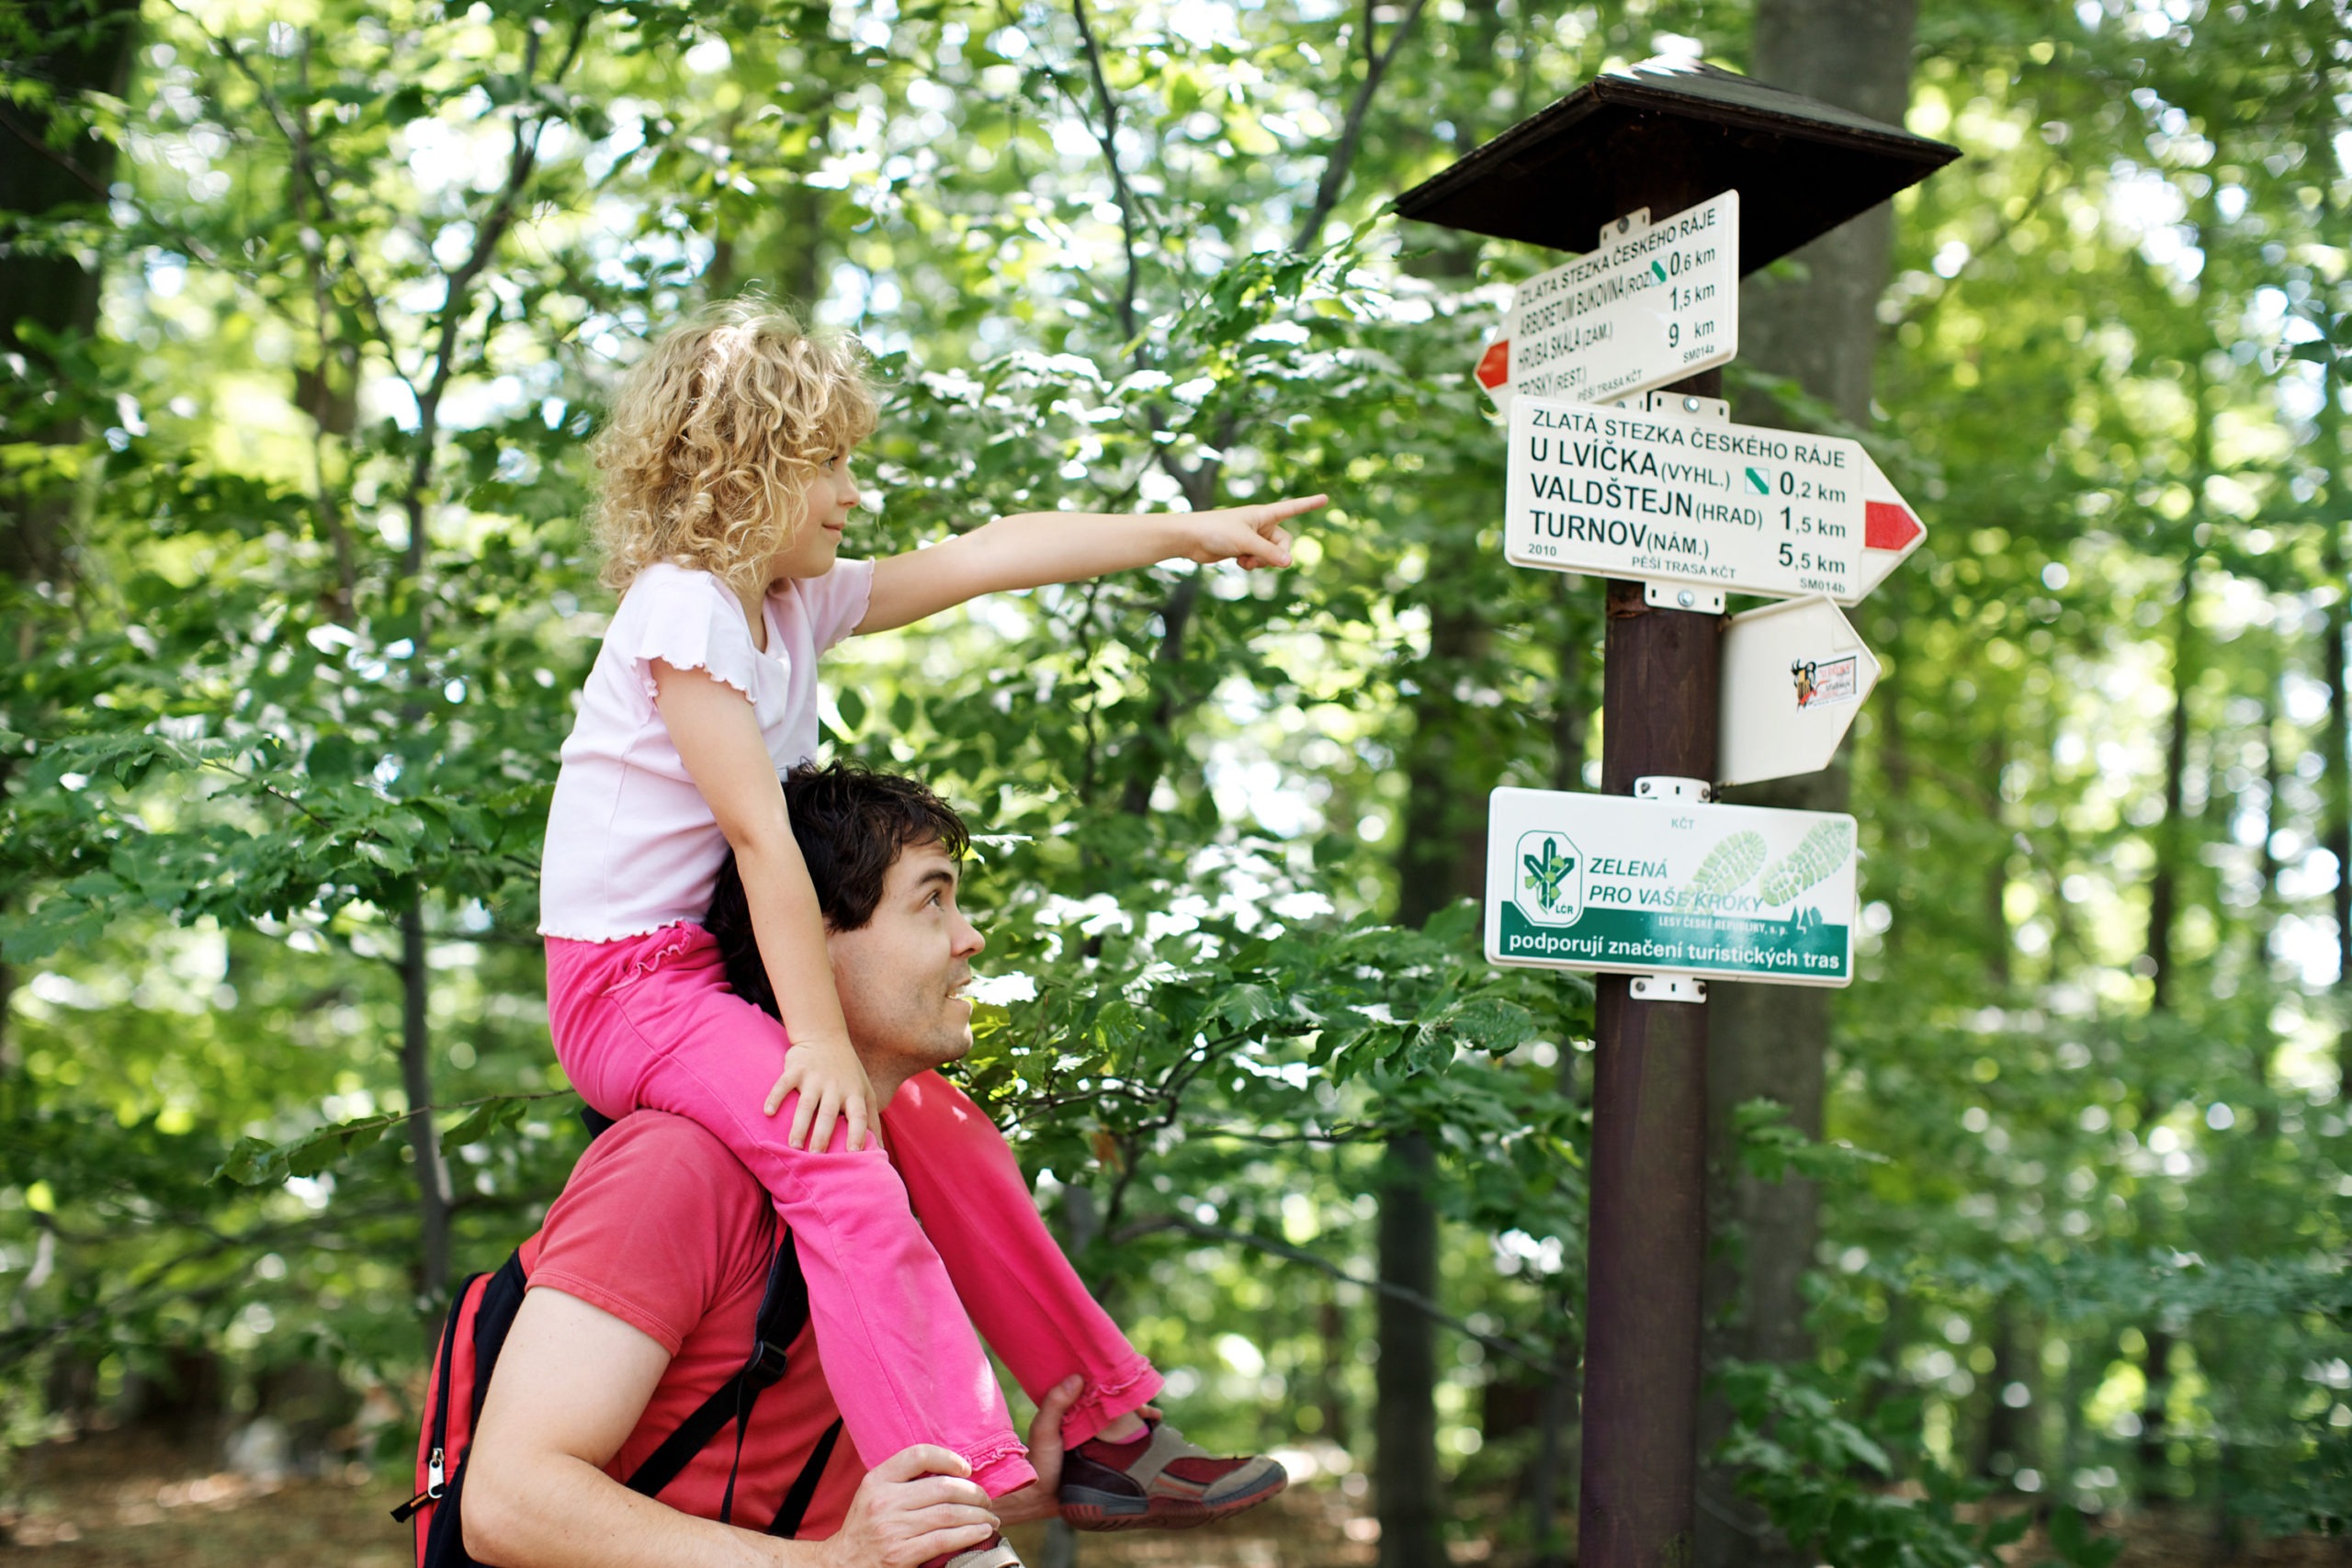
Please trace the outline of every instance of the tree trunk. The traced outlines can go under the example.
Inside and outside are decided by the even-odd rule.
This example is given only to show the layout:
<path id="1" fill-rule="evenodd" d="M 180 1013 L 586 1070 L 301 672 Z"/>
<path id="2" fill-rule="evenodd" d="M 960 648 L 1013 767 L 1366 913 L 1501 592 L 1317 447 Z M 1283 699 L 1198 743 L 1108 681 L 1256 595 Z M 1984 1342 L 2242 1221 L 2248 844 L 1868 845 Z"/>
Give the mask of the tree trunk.
<path id="1" fill-rule="evenodd" d="M 2197 566 L 2193 560 L 2183 569 L 2177 606 L 2173 670 L 2172 710 L 2167 731 L 2163 787 L 2164 816 L 2158 826 L 2154 866 L 2151 876 L 2145 945 L 2151 987 L 2149 1014 L 2160 1018 L 2172 1012 L 2176 992 L 2175 939 L 2180 898 L 2179 885 L 2185 859 L 2185 826 L 2182 819 L 2190 733 L 2189 699 L 2196 677 L 2194 639 Z"/>
<path id="2" fill-rule="evenodd" d="M 1458 898 L 1478 895 L 1484 871 L 1483 794 L 1468 781 L 1477 748 L 1464 746 L 1465 711 L 1453 696 L 1462 668 L 1484 656 L 1490 639 L 1474 594 L 1453 571 L 1433 570 L 1427 584 L 1431 627 L 1429 654 L 1416 672 L 1415 728 L 1407 765 L 1408 794 L 1398 853 L 1398 922 L 1416 927 Z M 1437 1360 L 1434 1325 L 1424 1313 L 1384 1292 L 1379 1300 L 1374 1483 L 1381 1531 L 1381 1568 L 1410 1568 L 1444 1560 L 1434 1396 Z M 1404 1133 L 1389 1140 L 1380 1191 L 1378 1273 L 1383 1281 L 1432 1298 L 1437 1292 L 1438 1215 L 1428 1187 L 1435 1170 L 1434 1151 L 1419 1133 Z"/>
<path id="3" fill-rule="evenodd" d="M 2352 492 L 2346 484 L 2341 379 L 2332 360 L 2322 360 L 2314 455 L 2326 474 L 2321 494 L 2315 498 L 2322 544 L 2323 581 L 2335 590 L 2324 612 L 2322 664 L 2327 689 L 2323 843 L 2338 869 L 2332 897 L 2339 968 L 2334 987 L 2337 1004 L 2337 1065 L 2341 1098 L 2352 1100 L 2352 693 L 2347 693 L 2346 640 L 2352 630 L 2343 532 Z"/>
<path id="4" fill-rule="evenodd" d="M 1425 1568 L 1447 1561 L 1442 1542 L 1443 1504 L 1436 1452 L 1436 1346 L 1433 1324 L 1419 1307 L 1385 1291 L 1378 1295 L 1374 1483 L 1377 1520 L 1380 1526 L 1378 1568 Z M 1438 1219 L 1430 1190 L 1436 1169 L 1433 1149 L 1422 1134 L 1408 1132 L 1390 1139 L 1381 1174 L 1378 1232 L 1381 1280 L 1430 1299 L 1438 1295 Z"/>
<path id="5" fill-rule="evenodd" d="M 138 0 L 26 0 L 16 19 L 37 54 L 11 67 L 11 73 L 47 83 L 60 102 L 72 104 L 86 92 L 125 95 L 137 37 Z M 0 236 L 13 228 L 6 215 L 37 219 L 104 203 L 116 156 L 113 143 L 88 136 L 60 149 L 49 143 L 52 117 L 31 99 L 0 107 Z M 19 331 L 24 323 L 68 339 L 88 333 L 96 322 L 102 276 L 81 266 L 71 248 L 62 254 L 38 254 L 30 247 L 0 243 L 0 354 L 23 355 L 28 383 L 54 381 L 59 368 Z M 42 617 L 13 607 L 27 604 L 11 590 L 63 583 L 68 574 L 66 534 L 73 501 L 70 488 L 22 480 L 0 481 L 0 590 L 10 603 L 12 656 L 28 661 L 40 647 Z M 0 1072 L 12 1071 L 17 1060 L 6 1024 L 16 980 L 14 966 L 0 962 Z M 72 442 L 83 433 L 71 414 L 17 437 L 47 443 Z M 34 714 L 4 714 L 12 728 L 35 731 Z M 0 786 L 14 762 L 0 757 Z"/>
<path id="6" fill-rule="evenodd" d="M 428 995 L 427 947 L 421 898 L 401 914 L 402 1005 L 401 1061 L 404 1089 L 413 1113 L 406 1123 L 416 1174 L 420 1208 L 420 1292 L 435 1303 L 446 1295 L 450 1272 L 449 1181 L 429 1107 L 432 1103 L 430 1043 L 426 1010 Z"/>
<path id="7" fill-rule="evenodd" d="M 1996 1304 L 1989 1336 L 1994 1362 L 1984 1381 L 1991 1396 L 1973 1469 L 1979 1475 L 2004 1478 L 2013 1472 L 2028 1432 L 2023 1408 L 2010 1405 L 2005 1396 L 2009 1383 L 2024 1381 L 2027 1359 L 2021 1349 L 2015 1297 L 2005 1292 Z M 2005 1457 L 2011 1461 L 2005 1469 L 2000 1462 Z"/>
<path id="8" fill-rule="evenodd" d="M 1815 988 L 1725 984 L 1713 987 L 1708 1071 L 1713 1194 L 1710 1212 L 1739 1239 L 1736 1247 L 1717 1247 L 1708 1277 L 1709 1359 L 1792 1359 L 1810 1352 L 1800 1281 L 1816 1247 L 1818 1195 L 1812 1183 L 1792 1179 L 1770 1185 L 1743 1177 L 1727 1136 L 1733 1107 L 1758 1097 L 1781 1100 L 1793 1127 L 1814 1138 L 1820 1135 L 1831 993 Z M 1873 364 L 1881 333 L 1875 310 L 1890 268 L 1894 214 L 1883 203 L 1795 253 L 1807 270 L 1802 278 L 1750 277 L 1741 298 L 1741 356 L 1762 370 L 1792 378 L 1854 424 L 1869 423 Z M 1917 0 L 1758 0 L 1750 69 L 1756 79 L 1899 126 L 1907 108 Z M 1702 1474 L 1697 1550 L 1705 1567 L 1794 1561 L 1785 1545 L 1758 1533 L 1756 1513 L 1733 1492 L 1730 1476 L 1710 1465 Z M 1849 805 L 1850 775 L 1838 767 L 1735 793 L 1742 804 L 1840 812 Z M 1728 1411 L 1712 1398 L 1702 1414 L 1702 1452 L 1711 1450 L 1728 1428 Z M 1769 412 L 1743 408 L 1741 417 L 1754 420 Z"/>
<path id="9" fill-rule="evenodd" d="M 2206 403 L 2204 378 L 2199 373 L 2189 379 L 2196 420 L 2189 491 L 2197 500 L 2184 523 L 2186 558 L 2181 569 L 2172 658 L 2172 705 L 2166 738 L 2162 818 L 2157 827 L 2145 943 L 2151 988 L 2148 1016 L 2160 1023 L 2174 1012 L 2177 987 L 2176 943 L 2183 876 L 2194 855 L 2184 815 L 2192 721 L 2191 700 L 2199 668 L 2196 615 L 2199 566 L 2193 537 L 2206 479 L 2211 474 L 2211 414 Z M 2163 1483 L 2169 1467 L 2167 1425 L 2171 1351 L 2177 1337 L 2161 1322 L 2151 1322 L 2141 1330 L 2146 1345 L 2142 1366 L 2144 1386 L 2136 1450 L 2137 1483 L 2143 1499 L 2152 1501 L 2169 1495 Z M 2168 1108 L 2154 1092 L 2143 1091 L 2140 1135 Z M 2143 1247 L 2154 1243 L 2148 1229 L 2156 1209 L 2142 1199 Z"/>

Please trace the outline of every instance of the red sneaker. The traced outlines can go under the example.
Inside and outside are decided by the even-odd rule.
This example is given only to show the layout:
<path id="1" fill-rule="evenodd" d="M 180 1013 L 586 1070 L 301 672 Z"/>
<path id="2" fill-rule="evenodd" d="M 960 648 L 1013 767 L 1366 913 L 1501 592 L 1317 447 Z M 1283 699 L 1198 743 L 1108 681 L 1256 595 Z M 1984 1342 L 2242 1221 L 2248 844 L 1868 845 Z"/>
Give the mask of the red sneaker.
<path id="1" fill-rule="evenodd" d="M 1230 1517 L 1274 1496 L 1287 1485 L 1287 1474 L 1277 1462 L 1265 1457 L 1216 1458 L 1209 1455 L 1164 1423 L 1152 1423 L 1145 1435 L 1118 1445 L 1096 1437 L 1066 1454 L 1057 1498 L 1064 1521 L 1080 1529 L 1107 1530 L 1140 1528 L 1183 1529 Z"/>

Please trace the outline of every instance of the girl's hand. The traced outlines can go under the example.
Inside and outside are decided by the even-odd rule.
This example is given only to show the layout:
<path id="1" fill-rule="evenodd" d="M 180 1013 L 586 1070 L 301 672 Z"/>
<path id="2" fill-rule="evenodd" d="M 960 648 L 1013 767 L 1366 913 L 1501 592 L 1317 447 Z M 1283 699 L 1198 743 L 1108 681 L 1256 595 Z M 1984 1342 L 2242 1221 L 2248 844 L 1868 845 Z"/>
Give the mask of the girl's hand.
<path id="1" fill-rule="evenodd" d="M 872 1088 L 854 1050 L 846 1044 L 797 1042 L 787 1049 L 784 1070 L 770 1091 L 763 1108 L 764 1114 L 775 1116 L 788 1095 L 798 1095 L 787 1140 L 788 1146 L 820 1152 L 828 1149 L 836 1120 L 846 1120 L 847 1149 L 856 1151 L 868 1146 L 874 1098 Z"/>
<path id="2" fill-rule="evenodd" d="M 1328 504 L 1328 495 L 1320 494 L 1301 498 L 1287 498 L 1272 502 L 1191 513 L 1183 555 L 1204 565 L 1231 558 L 1246 569 L 1289 566 L 1293 536 L 1280 525 L 1287 520 Z"/>

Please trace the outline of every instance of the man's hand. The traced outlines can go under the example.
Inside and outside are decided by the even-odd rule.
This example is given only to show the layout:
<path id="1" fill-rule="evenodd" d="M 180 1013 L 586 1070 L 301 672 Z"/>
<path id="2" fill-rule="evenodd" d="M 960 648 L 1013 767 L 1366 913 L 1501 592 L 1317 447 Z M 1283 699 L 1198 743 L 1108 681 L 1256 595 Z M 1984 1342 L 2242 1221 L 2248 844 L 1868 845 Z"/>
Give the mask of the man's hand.
<path id="1" fill-rule="evenodd" d="M 1283 499 L 1272 502 L 1184 514 L 1182 521 L 1189 525 L 1183 553 L 1191 559 L 1206 564 L 1231 558 L 1246 569 L 1290 565 L 1292 535 L 1280 525 L 1289 519 L 1328 504 L 1328 495 L 1318 494 L 1308 497 Z"/>
<path id="2" fill-rule="evenodd" d="M 1062 1427 L 1067 1413 L 1086 1386 L 1083 1377 L 1074 1374 L 1045 1394 L 1033 1419 L 1028 1438 L 1029 1461 L 1038 1478 L 1034 1483 L 998 1498 L 993 1505 L 1001 1522 L 1006 1526 L 1059 1517 L 1057 1495 L 1064 1452 Z"/>
<path id="3" fill-rule="evenodd" d="M 837 1118 L 847 1121 L 847 1148 L 854 1152 L 866 1146 L 875 1093 L 855 1052 L 848 1044 L 796 1041 L 786 1052 L 785 1066 L 764 1102 L 764 1114 L 775 1116 L 787 1095 L 798 1094 L 787 1138 L 788 1146 L 823 1152 L 828 1147 Z"/>
<path id="4" fill-rule="evenodd" d="M 854 1498 L 842 1529 L 823 1543 L 827 1568 L 918 1568 L 924 1562 L 982 1544 L 1000 1528 L 984 1491 L 968 1478 L 969 1465 L 950 1450 L 932 1445 L 916 1445 L 892 1456 L 866 1474 Z"/>

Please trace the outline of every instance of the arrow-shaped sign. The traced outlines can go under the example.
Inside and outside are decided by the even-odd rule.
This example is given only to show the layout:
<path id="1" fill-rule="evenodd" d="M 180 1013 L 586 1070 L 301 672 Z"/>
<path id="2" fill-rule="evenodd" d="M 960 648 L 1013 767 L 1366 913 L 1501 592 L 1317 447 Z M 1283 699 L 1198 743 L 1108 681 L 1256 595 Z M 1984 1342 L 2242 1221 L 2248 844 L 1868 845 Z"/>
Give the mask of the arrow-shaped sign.
<path id="1" fill-rule="evenodd" d="M 1722 645 L 1716 782 L 1732 785 L 1815 772 L 1828 766 L 1879 676 L 1880 664 L 1833 602 L 1818 596 L 1779 603 L 1733 616 L 1724 625 Z"/>
<path id="2" fill-rule="evenodd" d="M 1739 199 L 1737 191 L 1727 191 L 1652 225 L 1646 208 L 1606 226 L 1593 252 L 1520 283 L 1496 340 L 1484 350 L 1475 377 L 1506 415 L 1515 394 L 1604 401 L 1634 394 L 1730 361 L 1737 348 Z"/>
<path id="3" fill-rule="evenodd" d="M 1867 597 L 1925 537 L 1925 526 L 1858 441 L 1685 416 L 1521 396 L 1512 400 L 1505 554 L 1515 564 L 1625 579 L 1686 583 L 1770 596 L 1822 595 L 1848 605 Z"/>

